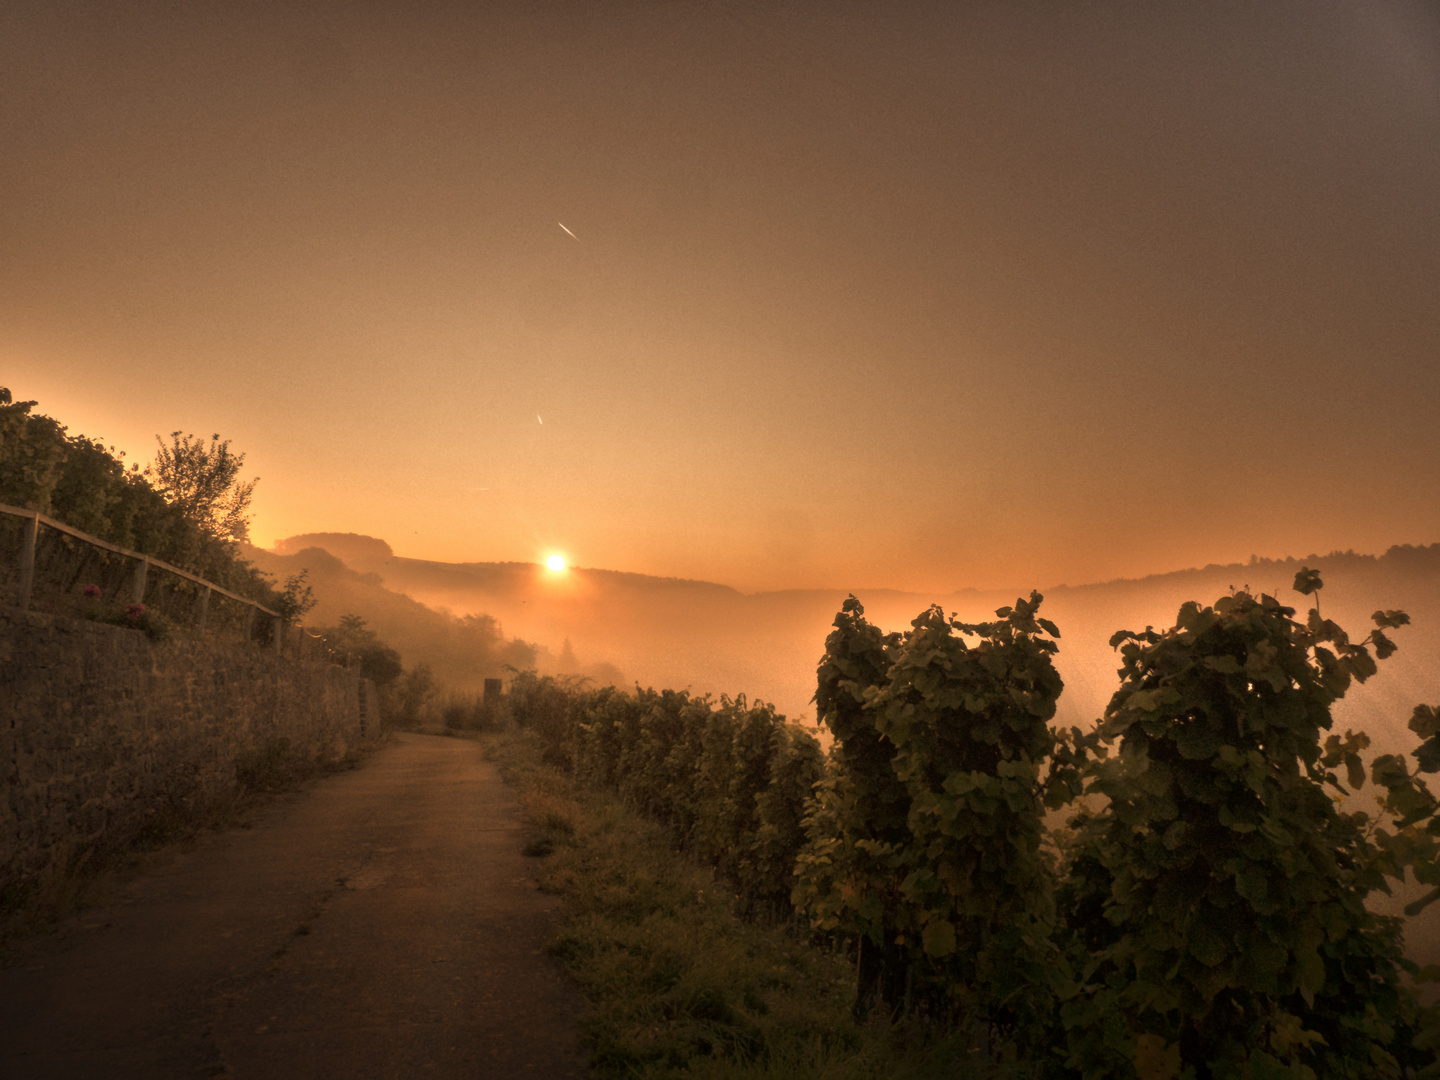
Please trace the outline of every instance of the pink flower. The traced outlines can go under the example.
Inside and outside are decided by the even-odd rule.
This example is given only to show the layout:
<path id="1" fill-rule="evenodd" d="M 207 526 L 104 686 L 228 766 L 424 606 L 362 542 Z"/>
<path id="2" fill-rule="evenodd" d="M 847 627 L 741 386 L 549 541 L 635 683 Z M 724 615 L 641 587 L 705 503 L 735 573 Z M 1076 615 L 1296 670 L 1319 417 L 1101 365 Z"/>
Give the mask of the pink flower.
<path id="1" fill-rule="evenodd" d="M 88 598 L 99 598 L 101 595 L 101 588 L 95 584 L 87 584 L 82 587 L 82 594 Z"/>
<path id="2" fill-rule="evenodd" d="M 144 615 L 146 611 L 146 606 L 142 603 L 133 603 L 126 606 L 126 617 L 128 621 L 133 622 L 139 621 Z"/>

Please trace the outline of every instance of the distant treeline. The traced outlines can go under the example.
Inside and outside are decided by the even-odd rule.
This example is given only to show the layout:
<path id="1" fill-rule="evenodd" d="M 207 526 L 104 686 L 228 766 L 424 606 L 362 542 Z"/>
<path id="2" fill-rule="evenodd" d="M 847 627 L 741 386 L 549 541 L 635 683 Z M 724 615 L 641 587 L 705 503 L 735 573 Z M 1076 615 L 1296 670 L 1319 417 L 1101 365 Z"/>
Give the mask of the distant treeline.
<path id="1" fill-rule="evenodd" d="M 1303 620 L 1273 597 L 1235 591 L 1208 607 L 1186 603 L 1172 628 L 1114 635 L 1122 660 L 1120 681 L 1097 731 L 1050 727 L 1063 686 L 1052 662 L 1060 629 L 1039 615 L 1040 596 L 997 610 L 995 622 L 964 624 L 931 607 L 904 634 L 880 632 L 852 596 L 837 617 L 818 671 L 817 707 L 835 742 L 823 758 L 815 738 L 763 705 L 656 690 L 588 690 L 574 681 L 525 672 L 512 679 L 509 696 L 515 723 L 534 732 L 551 764 L 620 793 L 674 830 L 677 842 L 727 875 L 750 911 L 794 912 L 821 938 L 857 950 L 857 1015 L 903 1013 L 967 1032 L 982 1054 L 1040 1076 L 1157 1080 L 1233 1077 L 1407 1077 L 1440 1075 L 1440 1007 L 1421 1007 L 1410 981 L 1421 973 L 1402 954 L 1402 920 L 1372 913 L 1365 899 L 1408 877 L 1434 889 L 1413 911 L 1440 897 L 1440 806 L 1422 776 L 1440 770 L 1440 711 L 1415 708 L 1413 762 L 1392 753 L 1365 762 L 1366 736 L 1331 733 L 1331 706 L 1396 649 L 1389 634 L 1409 621 L 1401 611 L 1375 611 L 1373 631 L 1358 641 L 1314 610 Z M 1343 809 L 1343 799 L 1370 781 L 1379 813 Z M 1319 573 L 1302 567 L 1294 586 L 1308 596 L 1321 588 Z M 1056 828 L 1053 813 L 1070 805 L 1070 817 Z"/>

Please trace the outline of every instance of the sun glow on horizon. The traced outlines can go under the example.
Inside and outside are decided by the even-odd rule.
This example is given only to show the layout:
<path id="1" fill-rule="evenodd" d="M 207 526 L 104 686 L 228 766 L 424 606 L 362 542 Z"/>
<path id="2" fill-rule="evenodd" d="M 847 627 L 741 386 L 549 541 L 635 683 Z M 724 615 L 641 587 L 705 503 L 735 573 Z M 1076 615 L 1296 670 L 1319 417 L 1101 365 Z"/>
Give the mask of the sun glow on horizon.
<path id="1" fill-rule="evenodd" d="M 564 556 L 557 554 L 552 554 L 546 558 L 545 562 L 546 568 L 553 572 L 560 572 L 565 570 L 567 565 Z"/>

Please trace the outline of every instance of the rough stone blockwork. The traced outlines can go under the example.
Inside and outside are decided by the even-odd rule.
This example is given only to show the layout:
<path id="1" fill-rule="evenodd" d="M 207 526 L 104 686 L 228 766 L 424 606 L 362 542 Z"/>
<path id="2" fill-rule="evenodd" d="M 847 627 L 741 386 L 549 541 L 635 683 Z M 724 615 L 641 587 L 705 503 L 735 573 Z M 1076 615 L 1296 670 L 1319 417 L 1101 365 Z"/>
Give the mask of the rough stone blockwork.
<path id="1" fill-rule="evenodd" d="M 238 644 L 190 640 L 154 644 L 141 631 L 11 609 L 0 609 L 0 899 L 26 882 L 45 877 L 91 848 L 122 848 L 150 829 L 201 812 L 232 797 L 246 779 L 336 761 L 379 733 L 375 690 L 356 674 L 322 662 L 297 661 Z"/>

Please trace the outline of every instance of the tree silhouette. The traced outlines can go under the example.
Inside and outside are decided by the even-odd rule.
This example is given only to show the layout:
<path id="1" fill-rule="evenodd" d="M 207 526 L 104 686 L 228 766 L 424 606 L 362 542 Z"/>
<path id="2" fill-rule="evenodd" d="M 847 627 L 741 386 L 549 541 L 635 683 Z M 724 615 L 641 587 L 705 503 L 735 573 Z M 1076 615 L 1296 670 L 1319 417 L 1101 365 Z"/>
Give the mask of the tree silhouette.
<path id="1" fill-rule="evenodd" d="M 230 441 L 213 434 L 208 444 L 200 437 L 175 431 L 171 433 L 169 446 L 157 435 L 158 452 L 155 460 L 145 471 L 156 489 L 208 535 L 217 539 L 248 540 L 249 516 L 247 512 L 258 478 L 242 482 L 238 475 L 246 456 L 230 451 Z"/>

